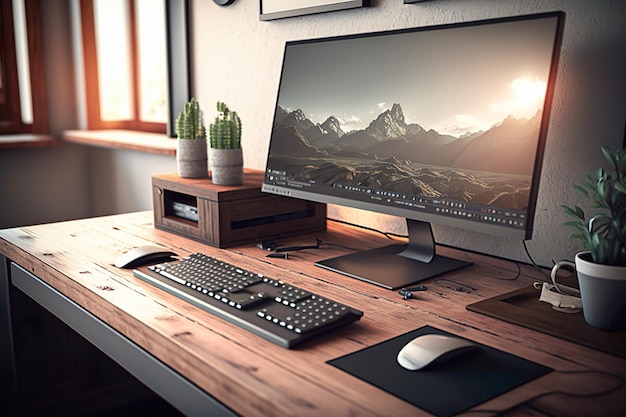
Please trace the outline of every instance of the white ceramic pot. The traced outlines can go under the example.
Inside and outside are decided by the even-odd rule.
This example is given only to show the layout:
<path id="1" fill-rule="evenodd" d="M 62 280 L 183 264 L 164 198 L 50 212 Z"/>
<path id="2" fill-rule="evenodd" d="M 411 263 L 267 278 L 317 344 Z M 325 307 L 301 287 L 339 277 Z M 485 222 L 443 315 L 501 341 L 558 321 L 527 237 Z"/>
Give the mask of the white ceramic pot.
<path id="1" fill-rule="evenodd" d="M 575 260 L 576 269 L 582 301 L 584 318 L 588 324 L 599 328 L 611 330 L 619 330 L 626 329 L 626 267 L 605 265 L 592 262 L 589 252 L 581 252 L 576 255 Z"/>

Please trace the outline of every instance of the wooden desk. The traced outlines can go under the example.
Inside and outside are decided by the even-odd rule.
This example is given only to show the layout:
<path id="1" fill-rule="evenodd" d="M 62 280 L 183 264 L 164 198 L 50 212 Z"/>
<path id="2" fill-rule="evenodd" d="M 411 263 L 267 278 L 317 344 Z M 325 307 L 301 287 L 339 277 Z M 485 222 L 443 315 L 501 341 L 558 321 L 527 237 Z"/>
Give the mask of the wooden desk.
<path id="1" fill-rule="evenodd" d="M 428 415 L 422 410 L 332 366 L 325 362 L 428 324 L 554 368 L 556 371 L 482 404 L 472 410 L 512 410 L 511 415 L 626 415 L 626 360 L 466 310 L 467 304 L 529 285 L 540 277 L 531 267 L 521 266 L 521 277 L 514 281 L 502 280 L 515 275 L 518 268 L 511 262 L 442 247 L 440 252 L 476 262 L 474 266 L 446 276 L 472 286 L 476 291 L 465 293 L 435 285 L 432 280 L 424 282 L 430 289 L 405 302 L 397 293 L 313 266 L 313 261 L 349 252 L 342 247 L 296 252 L 288 259 L 270 259 L 253 244 L 221 250 L 153 228 L 151 212 L 137 213 L 4 230 L 0 232 L 0 253 L 15 264 L 2 262 L 0 331 L 7 332 L 8 285 L 16 286 L 43 305 L 172 404 L 188 415 L 215 415 L 229 411 L 246 416 L 407 416 Z M 155 242 L 182 254 L 203 252 L 336 299 L 365 312 L 361 321 L 293 350 L 283 349 L 135 278 L 130 270 L 117 269 L 111 264 L 120 255 L 134 247 Z M 329 222 L 328 232 L 314 234 L 325 242 L 364 249 L 386 244 L 390 241 L 376 234 Z M 4 397 L 11 392 L 10 341 L 3 336 L 0 363 Z M 285 239 L 279 243 L 309 244 L 314 236 Z"/>

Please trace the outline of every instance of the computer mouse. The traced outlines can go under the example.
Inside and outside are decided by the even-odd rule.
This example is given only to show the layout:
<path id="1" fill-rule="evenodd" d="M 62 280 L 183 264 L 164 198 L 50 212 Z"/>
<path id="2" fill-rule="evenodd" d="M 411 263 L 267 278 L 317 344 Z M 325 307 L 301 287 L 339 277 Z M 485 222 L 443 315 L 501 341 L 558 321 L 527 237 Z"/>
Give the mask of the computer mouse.
<path id="1" fill-rule="evenodd" d="M 420 370 L 430 365 L 438 364 L 442 363 L 477 347 L 474 343 L 468 341 L 457 337 L 437 334 L 426 334 L 417 337 L 412 340 L 403 347 L 398 354 L 397 359 L 398 363 L 405 369 L 413 371 Z"/>
<path id="2" fill-rule="evenodd" d="M 155 245 L 143 245 L 128 251 L 115 260 L 114 265 L 119 268 L 132 268 L 153 263 L 157 263 L 164 261 L 171 260 L 172 257 L 178 255 L 166 248 Z"/>

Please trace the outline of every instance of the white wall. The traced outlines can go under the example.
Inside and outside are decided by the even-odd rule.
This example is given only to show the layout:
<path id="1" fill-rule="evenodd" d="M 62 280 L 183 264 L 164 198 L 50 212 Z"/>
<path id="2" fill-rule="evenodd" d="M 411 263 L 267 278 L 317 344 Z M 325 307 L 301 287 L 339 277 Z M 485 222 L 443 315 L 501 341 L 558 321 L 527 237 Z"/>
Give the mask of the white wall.
<path id="1" fill-rule="evenodd" d="M 0 151 L 0 228 L 4 228 L 84 217 L 90 215 L 90 204 L 87 194 L 89 180 L 84 158 L 85 153 L 83 148 L 69 144 L 63 144 L 57 147 L 45 148 L 28 148 Z"/>
<path id="2" fill-rule="evenodd" d="M 151 179 L 153 175 L 177 172 L 176 157 L 157 154 L 150 154 L 131 150 L 111 149 L 89 147 L 89 168 L 91 172 L 90 192 L 92 208 L 91 216 L 97 216 L 147 210 L 152 210 L 152 190 Z"/>
<path id="3" fill-rule="evenodd" d="M 262 169 L 265 163 L 284 44 L 288 40 L 466 21 L 558 10 L 566 11 L 566 21 L 554 102 L 548 137 L 533 239 L 528 245 L 536 261 L 543 265 L 550 265 L 553 258 L 571 257 L 579 248 L 566 238 L 570 231 L 561 225 L 566 220 L 559 205 L 575 197 L 570 185 L 603 162 L 599 149 L 600 143 L 621 148 L 624 138 L 626 98 L 626 7 L 622 1 L 557 0 L 436 0 L 407 5 L 400 0 L 374 0 L 369 8 L 261 22 L 258 18 L 260 2 L 239 0 L 228 7 L 219 7 L 213 1 L 191 0 L 192 44 L 194 94 L 208 114 L 218 99 L 226 102 L 241 115 L 244 127 L 243 140 L 245 166 Z M 436 241 L 514 259 L 527 260 L 520 242 L 446 227 L 435 227 Z M 341 208 L 331 208 L 330 216 L 391 231 L 404 232 L 404 220 Z"/>

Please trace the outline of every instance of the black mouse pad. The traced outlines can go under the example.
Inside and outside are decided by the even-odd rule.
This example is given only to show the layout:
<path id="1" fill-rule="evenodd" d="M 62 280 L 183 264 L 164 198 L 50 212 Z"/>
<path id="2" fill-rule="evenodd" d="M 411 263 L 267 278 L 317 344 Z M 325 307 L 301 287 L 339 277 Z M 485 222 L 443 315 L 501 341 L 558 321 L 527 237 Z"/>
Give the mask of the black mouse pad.
<path id="1" fill-rule="evenodd" d="M 481 403 L 552 371 L 550 368 L 475 342 L 478 348 L 469 351 L 440 364 L 436 364 L 418 371 L 409 371 L 401 367 L 396 360 L 398 352 L 415 337 L 426 334 L 452 335 L 449 333 L 430 326 L 425 326 L 418 329 L 353 353 L 326 362 L 438 416 L 451 416 Z"/>

